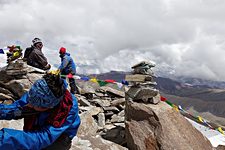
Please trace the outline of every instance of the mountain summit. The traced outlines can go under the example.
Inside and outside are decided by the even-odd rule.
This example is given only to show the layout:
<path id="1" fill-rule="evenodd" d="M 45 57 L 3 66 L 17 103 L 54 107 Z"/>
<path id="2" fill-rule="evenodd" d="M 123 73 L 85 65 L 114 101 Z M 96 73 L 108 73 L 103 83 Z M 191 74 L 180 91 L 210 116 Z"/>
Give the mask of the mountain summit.
<path id="1" fill-rule="evenodd" d="M 208 139 L 206 138 L 197 130 L 178 112 L 164 102 L 160 101 L 160 93 L 154 89 L 155 84 L 149 75 L 140 76 L 130 77 L 131 80 L 136 80 L 134 86 L 140 87 L 141 90 L 136 89 L 137 93 L 133 98 L 135 99 L 128 99 L 125 91 L 114 89 L 111 85 L 100 86 L 95 82 L 79 80 L 77 83 L 79 87 L 90 87 L 92 90 L 87 93 L 77 94 L 76 95 L 79 105 L 81 120 L 81 125 L 79 129 L 77 137 L 73 139 L 73 143 L 71 149 L 77 150 L 88 149 L 109 149 L 114 150 L 119 149 L 123 150 L 128 149 L 134 150 L 138 149 L 149 150 L 160 149 L 164 150 L 171 149 L 197 149 L 212 150 L 213 148 Z M 0 83 L 0 94 L 5 97 L 0 98 L 1 101 L 5 103 L 10 104 L 26 92 L 30 87 L 34 81 L 42 76 L 44 72 L 28 66 L 22 62 L 18 61 L 1 69 L 0 74 L 1 78 Z M 0 121 L 0 124 L 5 127 L 22 129 L 22 121 L 17 121 L 17 123 L 10 121 Z M 146 91 L 152 91 L 151 95 Z M 141 79 L 137 79 L 136 77 L 141 77 Z"/>

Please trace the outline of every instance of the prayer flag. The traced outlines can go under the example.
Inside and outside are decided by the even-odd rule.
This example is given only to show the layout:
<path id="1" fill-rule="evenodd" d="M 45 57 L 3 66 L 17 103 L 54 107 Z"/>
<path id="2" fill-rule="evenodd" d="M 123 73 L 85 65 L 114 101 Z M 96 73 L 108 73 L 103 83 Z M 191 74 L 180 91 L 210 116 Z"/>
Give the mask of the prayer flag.
<path id="1" fill-rule="evenodd" d="M 178 113 L 179 111 L 178 107 L 174 104 L 172 104 L 175 111 L 176 110 Z"/>
<path id="2" fill-rule="evenodd" d="M 87 81 L 91 80 L 87 77 L 81 77 L 81 80 Z"/>
<path id="3" fill-rule="evenodd" d="M 5 47 L 1 49 L 5 50 L 9 50 L 9 48 L 7 47 Z"/>
<path id="4" fill-rule="evenodd" d="M 167 99 L 165 97 L 161 96 L 160 97 L 161 101 L 166 101 Z"/>
<path id="5" fill-rule="evenodd" d="M 90 79 L 91 82 L 93 82 L 97 83 L 97 79 L 95 78 Z"/>
<path id="6" fill-rule="evenodd" d="M 66 77 L 68 75 L 59 75 L 62 77 Z"/>
<path id="7" fill-rule="evenodd" d="M 75 79 L 81 79 L 81 77 L 79 76 L 74 76 Z"/>
<path id="8" fill-rule="evenodd" d="M 21 54 L 17 51 L 13 53 L 13 57 L 17 57 Z"/>
<path id="9" fill-rule="evenodd" d="M 218 127 L 217 130 L 224 135 L 224 132 L 221 127 Z"/>
<path id="10" fill-rule="evenodd" d="M 198 116 L 198 120 L 202 123 L 204 122 L 202 118 L 203 117 Z"/>
<path id="11" fill-rule="evenodd" d="M 70 72 L 67 76 L 69 78 L 73 78 L 73 76 Z"/>
<path id="12" fill-rule="evenodd" d="M 107 83 L 107 82 L 99 80 L 97 80 L 97 81 L 100 87 L 101 86 L 105 86 Z"/>
<path id="13" fill-rule="evenodd" d="M 4 54 L 4 53 L 3 49 L 0 49 L 0 54 Z"/>
<path id="14" fill-rule="evenodd" d="M 170 102 L 166 100 L 165 102 L 171 106 L 172 108 L 173 106 L 174 105 Z"/>
<path id="15" fill-rule="evenodd" d="M 58 75 L 60 72 L 60 70 L 52 70 L 48 72 L 51 74 Z M 62 75 L 61 74 L 61 76 L 62 76 Z"/>
<path id="16" fill-rule="evenodd" d="M 107 79 L 107 80 L 104 81 L 110 83 L 115 83 L 115 80 L 111 80 Z"/>
<path id="17" fill-rule="evenodd" d="M 128 81 L 124 80 L 123 79 L 121 83 L 125 85 L 129 85 Z"/>
<path id="18" fill-rule="evenodd" d="M 116 83 L 119 89 L 120 88 L 121 89 L 123 85 L 124 84 L 120 83 L 116 82 Z"/>
<path id="19" fill-rule="evenodd" d="M 181 106 L 179 104 L 178 107 L 179 110 L 183 110 Z"/>

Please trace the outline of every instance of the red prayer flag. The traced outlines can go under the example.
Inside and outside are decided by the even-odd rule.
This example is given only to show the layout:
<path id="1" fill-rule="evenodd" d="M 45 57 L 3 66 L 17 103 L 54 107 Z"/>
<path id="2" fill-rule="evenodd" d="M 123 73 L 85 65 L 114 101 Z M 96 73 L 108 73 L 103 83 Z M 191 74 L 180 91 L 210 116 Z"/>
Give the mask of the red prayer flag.
<path id="1" fill-rule="evenodd" d="M 104 81 L 110 83 L 115 83 L 115 80 L 112 80 L 108 79 Z"/>
<path id="2" fill-rule="evenodd" d="M 165 97 L 161 96 L 160 97 L 161 101 L 166 101 L 167 99 Z"/>
<path id="3" fill-rule="evenodd" d="M 73 76 L 70 72 L 67 76 L 69 78 L 73 78 Z"/>

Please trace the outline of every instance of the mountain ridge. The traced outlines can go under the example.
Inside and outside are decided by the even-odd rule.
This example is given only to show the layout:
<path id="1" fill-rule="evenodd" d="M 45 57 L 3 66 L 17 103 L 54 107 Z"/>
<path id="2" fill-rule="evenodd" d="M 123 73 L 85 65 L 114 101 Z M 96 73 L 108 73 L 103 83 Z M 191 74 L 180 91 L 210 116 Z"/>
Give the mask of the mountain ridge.
<path id="1" fill-rule="evenodd" d="M 207 82 L 207 80 L 200 79 L 194 78 L 188 78 L 187 82 L 186 83 L 185 78 L 182 78 L 182 82 L 180 79 L 176 80 L 164 77 L 155 77 L 154 81 L 158 82 L 156 88 L 159 89 L 161 95 L 166 97 L 172 102 L 178 105 L 182 105 L 185 109 L 190 109 L 192 106 L 197 112 L 202 113 L 206 112 L 210 113 L 216 117 L 221 117 L 225 118 L 225 109 L 224 111 L 225 103 L 225 90 L 223 90 L 223 86 L 224 82 L 214 81 Z M 101 80 L 112 79 L 119 82 L 125 79 L 126 74 L 133 74 L 130 72 L 126 72 L 118 71 L 120 72 L 114 71 L 109 72 L 100 74 L 95 74 L 94 76 L 99 79 Z M 225 121 L 223 121 L 222 124 L 225 125 Z"/>

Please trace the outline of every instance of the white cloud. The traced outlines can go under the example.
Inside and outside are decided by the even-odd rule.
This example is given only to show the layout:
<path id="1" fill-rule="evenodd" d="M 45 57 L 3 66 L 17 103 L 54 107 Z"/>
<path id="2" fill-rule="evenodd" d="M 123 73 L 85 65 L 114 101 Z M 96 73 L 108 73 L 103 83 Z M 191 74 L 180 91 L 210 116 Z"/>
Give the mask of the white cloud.
<path id="1" fill-rule="evenodd" d="M 225 31 L 224 25 L 225 21 L 224 15 L 225 9 L 225 1 L 221 0 L 191 0 L 187 1 L 183 0 L 159 0 L 155 1 L 143 0 L 116 0 L 112 1 L 106 0 L 69 0 L 65 1 L 59 0 L 34 0 L 30 1 L 24 0 L 13 0 L 9 1 L 3 0 L 0 3 L 1 8 L 0 13 L 1 24 L 0 29 L 1 33 L 0 38 L 0 46 L 2 47 L 20 41 L 23 48 L 30 46 L 31 40 L 35 37 L 41 37 L 45 46 L 44 51 L 51 64 L 59 64 L 58 49 L 62 46 L 66 47 L 75 60 L 78 66 L 78 72 L 83 73 L 97 73 L 112 70 L 120 70 L 129 71 L 131 66 L 142 60 L 153 60 L 157 65 L 155 69 L 157 73 L 165 69 L 167 74 L 185 75 L 209 79 L 225 80 L 225 71 L 221 68 L 225 62 L 223 56 L 225 53 L 224 47 Z"/>

